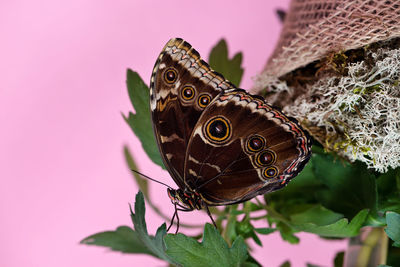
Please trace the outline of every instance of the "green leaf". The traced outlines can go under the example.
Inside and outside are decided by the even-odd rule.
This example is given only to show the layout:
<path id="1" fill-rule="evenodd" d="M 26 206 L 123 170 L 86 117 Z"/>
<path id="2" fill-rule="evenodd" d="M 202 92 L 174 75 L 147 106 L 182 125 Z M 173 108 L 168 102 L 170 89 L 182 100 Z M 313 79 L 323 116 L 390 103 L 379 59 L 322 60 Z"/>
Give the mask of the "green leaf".
<path id="1" fill-rule="evenodd" d="M 391 169 L 387 172 L 382 174 L 378 177 L 377 182 L 378 191 L 382 196 L 389 195 L 394 194 L 392 193 L 398 192 L 399 188 L 396 185 L 399 178 L 400 180 L 400 167 L 395 169 Z"/>
<path id="2" fill-rule="evenodd" d="M 327 225 L 335 222 L 343 218 L 343 215 L 332 211 L 327 209 L 321 205 L 317 204 L 318 205 L 308 205 L 308 208 L 299 213 L 293 214 L 291 217 L 290 215 L 291 223 L 296 224 L 308 223 L 312 223 L 316 225 Z"/>
<path id="3" fill-rule="evenodd" d="M 388 250 L 388 254 L 386 264 L 390 266 L 398 266 L 398 264 L 400 261 L 400 248 L 389 245 Z M 389 240 L 389 243 L 393 243 L 393 241 L 391 240 Z"/>
<path id="4" fill-rule="evenodd" d="M 218 43 L 211 51 L 209 57 L 209 64 L 211 68 L 220 73 L 227 79 L 232 82 L 235 86 L 239 86 L 242 78 L 243 72 L 243 68 L 241 68 L 242 57 L 242 53 L 240 52 L 234 55 L 233 59 L 229 59 L 228 54 L 228 50 L 226 42 L 223 38 Z"/>
<path id="5" fill-rule="evenodd" d="M 136 210 L 134 214 L 131 208 L 131 216 L 134 226 L 139 238 L 144 246 L 159 258 L 164 260 L 170 263 L 175 264 L 175 262 L 166 255 L 164 245 L 163 238 L 166 234 L 166 227 L 165 223 L 158 228 L 155 237 L 148 235 L 146 223 L 145 218 L 145 207 L 143 194 L 139 191 L 136 197 L 135 205 L 134 209 Z"/>
<path id="6" fill-rule="evenodd" d="M 266 201 L 269 205 L 267 209 L 269 222 L 275 222 L 276 226 L 279 230 L 283 239 L 293 243 L 298 243 L 298 238 L 294 235 L 296 232 L 303 231 L 317 234 L 324 237 L 340 238 L 353 236 L 358 234 L 359 230 L 364 224 L 366 219 L 369 214 L 367 210 L 360 212 L 360 207 L 365 206 L 376 207 L 376 187 L 374 181 L 374 177 L 368 173 L 367 179 L 370 183 L 361 188 L 353 189 L 342 188 L 343 185 L 347 186 L 346 182 L 338 172 L 345 167 L 341 165 L 332 167 L 336 162 L 324 155 L 318 155 L 313 157 L 311 161 L 299 175 L 284 189 L 265 196 Z M 315 195 L 319 195 L 319 191 L 324 191 L 337 202 L 342 202 L 341 204 L 350 206 L 352 212 L 357 212 L 352 216 L 357 215 L 350 223 L 348 218 L 343 218 L 343 214 L 338 212 L 338 210 L 343 210 L 349 214 L 348 207 L 340 209 L 341 206 L 325 205 L 336 207 L 336 210 L 331 210 L 321 205 Z M 345 203 L 340 199 L 343 197 L 351 198 L 354 191 L 357 198 L 364 199 L 368 205 L 353 206 L 355 203 Z M 326 170 L 322 173 L 327 176 L 322 178 L 316 176 L 321 176 L 322 169 Z M 331 172 L 336 172 L 334 177 L 330 177 Z M 341 182 L 335 185 L 335 179 Z M 340 194 L 337 192 L 345 192 L 346 194 Z M 348 178 L 349 174 L 346 174 L 345 178 L 352 179 Z"/>
<path id="7" fill-rule="evenodd" d="M 286 260 L 288 261 L 286 261 L 279 266 L 281 267 L 291 267 L 291 265 L 290 261 Z"/>
<path id="8" fill-rule="evenodd" d="M 144 195 L 147 200 L 149 195 L 148 188 L 148 184 L 147 180 L 143 179 L 141 176 L 134 172 L 132 172 L 136 182 L 137 183 L 140 190 Z M 128 165 L 131 170 L 138 170 L 138 169 L 130 152 L 127 146 L 124 146 L 124 153 L 125 159 Z"/>
<path id="9" fill-rule="evenodd" d="M 309 207 L 309 205 L 314 205 L 318 202 L 314 193 L 327 188 L 314 176 L 313 167 L 314 163 L 312 158 L 311 161 L 307 164 L 303 170 L 299 175 L 289 182 L 288 186 L 282 189 L 275 192 L 264 195 L 264 197 L 269 206 L 271 206 L 284 217 L 288 217 L 296 213 L 299 213 L 299 209 L 300 205 L 305 205 L 305 207 Z"/>
<path id="10" fill-rule="evenodd" d="M 134 178 L 138 185 L 141 192 L 142 192 L 147 203 L 153 210 L 156 213 L 161 217 L 166 220 L 170 220 L 170 216 L 168 214 L 168 216 L 163 213 L 160 208 L 153 203 L 149 195 L 148 188 L 148 180 L 145 179 L 135 172 L 132 171 Z M 124 146 L 124 151 L 125 159 L 130 169 L 134 170 L 138 170 L 135 163 L 133 158 L 128 148 L 129 147 Z M 182 226 L 186 227 L 187 225 L 182 223 L 181 226 Z"/>
<path id="11" fill-rule="evenodd" d="M 379 205 L 379 209 L 383 214 L 387 211 L 392 211 L 400 213 L 400 167 L 394 170 L 392 169 L 385 173 L 380 175 L 377 180 L 378 196 Z"/>
<path id="12" fill-rule="evenodd" d="M 247 261 L 243 263 L 239 266 L 242 267 L 259 267 L 263 265 L 258 265 L 258 264 L 251 262 L 247 262 Z"/>
<path id="13" fill-rule="evenodd" d="M 270 228 L 255 228 L 254 231 L 260 234 L 267 235 L 276 231 L 278 229 Z"/>
<path id="14" fill-rule="evenodd" d="M 372 214 L 376 213 L 377 203 L 377 190 L 375 180 L 375 176 L 368 171 L 365 165 L 358 163 L 351 164 L 342 162 L 338 160 L 335 161 L 331 155 L 313 155 L 313 167 L 315 175 L 320 181 L 329 188 L 325 190 L 319 190 L 316 194 L 322 205 L 334 211 L 345 215 L 346 218 L 353 218 L 361 209 L 369 209 Z"/>
<path id="15" fill-rule="evenodd" d="M 263 207 L 252 202 L 248 202 L 250 201 L 246 202 L 247 207 L 248 211 L 254 212 L 253 211 L 263 210 Z"/>
<path id="16" fill-rule="evenodd" d="M 337 253 L 334 259 L 334 267 L 343 267 L 344 261 L 344 256 L 345 252 L 343 251 L 341 251 Z"/>
<path id="17" fill-rule="evenodd" d="M 258 245 L 262 247 L 262 243 L 258 236 L 256 235 L 254 231 L 251 233 L 251 236 L 254 242 Z"/>
<path id="18" fill-rule="evenodd" d="M 313 192 L 306 189 L 317 187 L 321 187 L 322 183 L 317 179 L 316 178 L 313 169 L 313 165 L 315 164 L 313 158 L 312 158 L 303 169 L 298 176 L 297 176 L 292 180 L 289 183 L 283 190 L 287 192 L 292 192 L 290 193 L 298 192 L 298 190 L 306 190 L 308 194 L 310 192 Z M 281 191 L 276 191 L 279 192 Z"/>
<path id="19" fill-rule="evenodd" d="M 385 230 L 385 231 L 390 238 L 394 241 L 393 246 L 398 247 L 400 247 L 400 214 L 393 212 L 387 212 L 386 215 L 387 227 Z"/>
<path id="20" fill-rule="evenodd" d="M 252 236 L 252 232 L 254 231 L 254 227 L 253 226 L 250 222 L 249 220 L 242 220 L 244 221 L 237 222 L 236 225 L 236 233 L 239 235 L 244 236 L 242 237 L 247 238 L 251 236 Z"/>
<path id="21" fill-rule="evenodd" d="M 366 209 L 361 211 L 352 219 L 349 224 L 348 219 L 344 218 L 337 221 L 331 224 L 325 225 L 317 225 L 313 223 L 306 223 L 293 225 L 294 228 L 299 231 L 303 231 L 317 234 L 321 236 L 328 237 L 340 237 L 338 238 L 350 237 L 358 235 L 359 231 L 362 226 L 368 215 L 368 210 Z"/>
<path id="22" fill-rule="evenodd" d="M 233 243 L 231 249 L 220 235 L 217 229 L 215 229 L 211 224 L 206 224 L 204 230 L 203 241 L 200 243 L 196 240 L 179 233 L 175 235 L 169 233 L 164 239 L 166 246 L 166 253 L 179 264 L 183 266 L 232 266 L 240 266 L 240 264 L 244 263 L 247 257 L 247 248 L 242 237 L 239 236 Z"/>
<path id="23" fill-rule="evenodd" d="M 241 267 L 262 267 L 262 265 L 255 259 L 250 255 L 252 254 L 248 254 L 248 257 L 245 263 L 242 264 Z"/>
<path id="24" fill-rule="evenodd" d="M 239 204 L 236 204 L 225 207 L 225 209 L 224 209 L 227 214 L 225 228 L 222 232 L 223 237 L 228 243 L 230 246 L 232 243 L 232 241 L 236 239 L 238 234 L 236 232 L 237 217 L 234 215 Z M 223 218 L 219 216 L 219 219 L 223 220 Z"/>
<path id="25" fill-rule="evenodd" d="M 260 246 L 262 246 L 262 242 L 261 241 L 256 234 L 254 226 L 252 225 L 249 219 L 245 219 L 239 222 L 236 222 L 236 234 L 237 234 L 243 237 L 244 239 L 251 238 L 255 241 L 254 242 Z"/>
<path id="26" fill-rule="evenodd" d="M 85 244 L 109 247 L 113 250 L 128 253 L 139 253 L 148 254 L 164 260 L 172 264 L 176 263 L 166 255 L 164 251 L 164 247 L 163 238 L 166 234 L 166 228 L 165 224 L 159 227 L 155 237 L 148 235 L 145 219 L 145 211 L 144 198 L 142 192 L 140 192 L 136 195 L 135 210 L 134 214 L 130 208 L 131 216 L 135 229 L 135 231 L 126 226 L 118 227 L 116 231 L 110 231 L 98 233 L 90 236 L 81 241 L 81 243 Z"/>
<path id="27" fill-rule="evenodd" d="M 150 250 L 143 246 L 141 241 L 138 236 L 137 232 L 136 232 L 127 226 L 120 226 L 114 231 L 108 231 L 97 233 L 88 237 L 84 239 L 80 242 L 81 244 L 92 245 L 107 247 L 114 251 L 119 251 L 125 253 L 138 253 L 147 254 L 155 256 Z"/>
<path id="28" fill-rule="evenodd" d="M 239 210 L 235 210 L 231 212 L 231 214 L 236 216 L 239 215 L 247 213 L 245 212 L 247 211 Z"/>
<path id="29" fill-rule="evenodd" d="M 135 115 L 130 111 L 127 118 L 124 114 L 123 116 L 125 120 L 142 143 L 143 148 L 151 160 L 155 163 L 163 168 L 165 168 L 162 161 L 155 138 L 153 133 L 151 115 L 150 111 L 149 96 L 149 88 L 145 84 L 138 74 L 129 69 L 127 71 L 127 81 L 128 93 L 133 106 L 135 110 Z"/>
<path id="30" fill-rule="evenodd" d="M 294 235 L 295 231 L 293 228 L 284 223 L 280 222 L 278 222 L 276 226 L 277 228 L 280 232 L 282 239 L 287 241 L 292 244 L 298 244 L 300 240 L 299 239 L 298 237 Z"/>

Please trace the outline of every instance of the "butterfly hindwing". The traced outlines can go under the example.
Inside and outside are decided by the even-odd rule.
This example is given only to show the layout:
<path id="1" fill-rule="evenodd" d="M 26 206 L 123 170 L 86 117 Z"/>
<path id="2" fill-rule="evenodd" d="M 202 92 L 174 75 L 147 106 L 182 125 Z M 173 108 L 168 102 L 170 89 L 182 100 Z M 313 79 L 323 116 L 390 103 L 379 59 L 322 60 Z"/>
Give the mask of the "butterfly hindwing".
<path id="1" fill-rule="evenodd" d="M 279 111 L 271 107 L 260 97 L 251 95 L 240 89 L 236 89 L 219 95 L 205 110 L 201 115 L 192 133 L 186 154 L 185 177 L 185 186 L 199 193 L 208 205 L 224 205 L 242 202 L 264 193 L 274 191 L 282 187 L 302 169 L 311 155 L 311 142 L 307 132 L 301 129 L 295 120 L 287 117 Z"/>
<path id="2" fill-rule="evenodd" d="M 163 49 L 154 67 L 151 79 L 150 90 L 150 104 L 152 113 L 153 127 L 163 161 L 166 167 L 174 180 L 180 188 L 184 188 L 183 182 L 185 153 L 194 127 L 203 111 L 214 98 L 224 91 L 233 88 L 232 84 L 224 79 L 221 75 L 213 71 L 206 62 L 201 59 L 198 53 L 186 42 L 181 39 L 176 38 L 170 40 Z"/>

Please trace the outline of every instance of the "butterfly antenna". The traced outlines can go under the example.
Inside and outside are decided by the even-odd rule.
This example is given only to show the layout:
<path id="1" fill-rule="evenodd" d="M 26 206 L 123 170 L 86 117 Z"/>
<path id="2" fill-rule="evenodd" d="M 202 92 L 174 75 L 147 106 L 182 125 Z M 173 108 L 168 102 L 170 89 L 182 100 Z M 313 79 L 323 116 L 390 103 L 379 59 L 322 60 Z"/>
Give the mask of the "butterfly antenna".
<path id="1" fill-rule="evenodd" d="M 130 170 L 133 171 L 133 172 L 142 176 L 147 179 L 152 181 L 163 185 L 173 190 L 173 188 L 168 185 L 164 183 L 154 179 L 142 173 L 140 173 L 140 172 L 133 169 Z"/>

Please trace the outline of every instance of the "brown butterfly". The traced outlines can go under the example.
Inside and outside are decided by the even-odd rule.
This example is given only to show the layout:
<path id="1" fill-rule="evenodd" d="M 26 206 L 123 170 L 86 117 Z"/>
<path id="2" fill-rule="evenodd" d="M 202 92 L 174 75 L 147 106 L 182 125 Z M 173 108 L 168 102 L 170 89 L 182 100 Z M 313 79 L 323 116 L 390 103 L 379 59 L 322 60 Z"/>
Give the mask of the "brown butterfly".
<path id="1" fill-rule="evenodd" d="M 220 74 L 214 71 L 210 67 L 188 43 L 176 37 L 168 42 L 157 59 L 151 78 L 150 101 L 154 131 L 163 162 L 179 189 L 168 188 L 168 194 L 175 206 L 174 220 L 178 210 L 187 211 L 205 208 L 215 225 L 207 206 L 227 205 L 244 202 L 256 196 L 280 189 L 301 171 L 311 156 L 311 139 L 308 133 L 302 129 L 295 119 L 286 116 L 280 111 L 267 104 L 261 96 L 248 94 L 245 90 L 237 88 Z"/>

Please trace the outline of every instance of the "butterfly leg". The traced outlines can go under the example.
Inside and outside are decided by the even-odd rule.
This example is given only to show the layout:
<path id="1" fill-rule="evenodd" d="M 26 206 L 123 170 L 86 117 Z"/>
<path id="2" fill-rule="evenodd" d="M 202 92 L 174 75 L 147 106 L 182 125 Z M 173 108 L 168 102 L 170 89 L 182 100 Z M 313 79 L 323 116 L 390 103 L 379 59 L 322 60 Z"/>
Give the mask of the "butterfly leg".
<path id="1" fill-rule="evenodd" d="M 175 211 L 171 220 L 170 223 L 169 227 L 167 228 L 167 232 L 168 232 L 174 223 L 174 220 L 176 216 L 176 221 L 177 219 L 176 224 L 177 226 L 175 234 L 177 234 L 179 229 L 180 221 L 179 217 L 178 212 L 179 209 L 175 208 Z"/>
<path id="2" fill-rule="evenodd" d="M 175 210 L 175 211 L 171 220 L 170 223 L 169 227 L 167 229 L 167 233 L 174 223 L 174 220 L 176 216 L 176 220 L 177 228 L 175 234 L 177 234 L 179 229 L 180 221 L 178 213 L 178 211 L 182 211 L 187 212 L 194 210 L 193 209 L 182 206 L 175 202 L 174 204 Z M 178 208 L 178 206 L 181 207 L 183 208 Z"/>
<path id="3" fill-rule="evenodd" d="M 208 205 L 204 204 L 204 206 L 206 210 L 209 217 L 210 217 L 213 224 L 215 228 L 217 228 L 216 224 L 208 207 Z"/>
<path id="4" fill-rule="evenodd" d="M 169 231 L 173 224 L 175 217 L 176 215 L 178 223 L 178 228 L 179 226 L 179 218 L 177 214 L 177 206 L 175 202 L 175 210 L 172 218 L 171 219 L 169 227 L 167 228 L 167 232 Z"/>
<path id="5" fill-rule="evenodd" d="M 176 235 L 178 233 L 179 229 L 180 222 L 177 210 L 176 211 L 177 225 L 175 233 Z"/>

